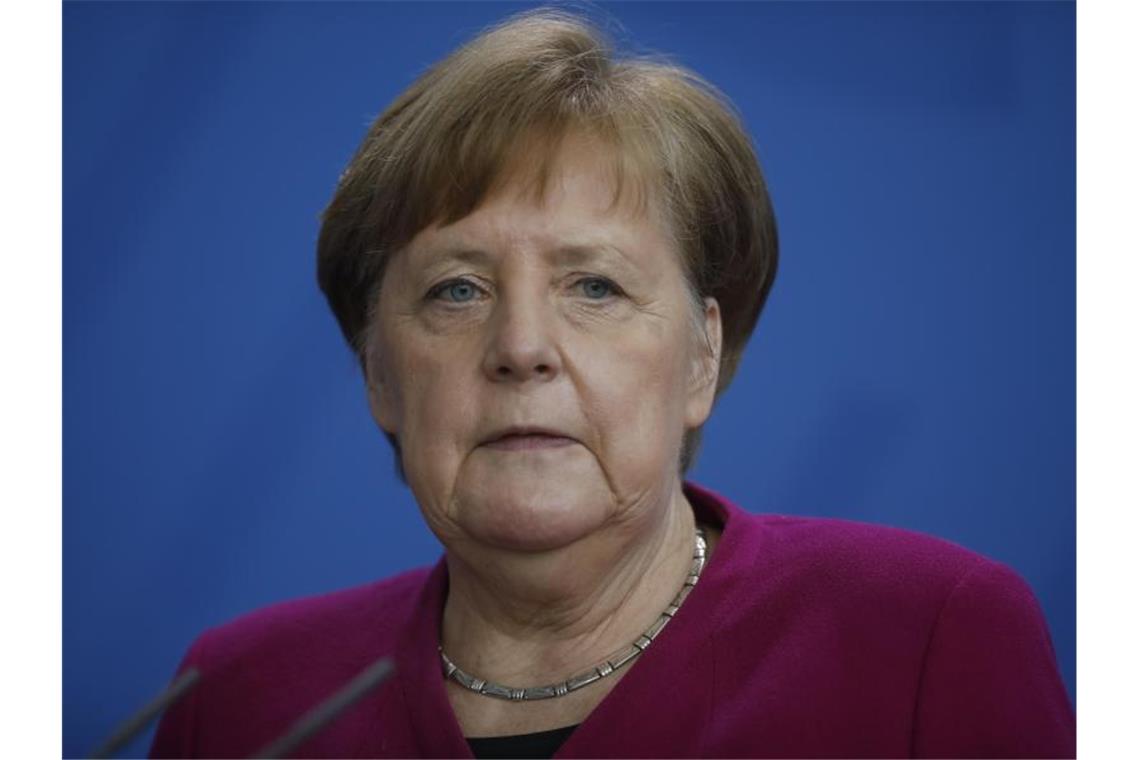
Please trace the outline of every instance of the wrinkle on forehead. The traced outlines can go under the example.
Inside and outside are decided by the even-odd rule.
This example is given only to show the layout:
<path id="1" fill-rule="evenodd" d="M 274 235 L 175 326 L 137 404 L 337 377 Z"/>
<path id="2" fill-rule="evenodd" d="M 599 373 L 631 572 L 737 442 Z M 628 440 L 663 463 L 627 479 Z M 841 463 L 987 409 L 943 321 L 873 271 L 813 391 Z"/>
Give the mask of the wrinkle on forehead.
<path id="1" fill-rule="evenodd" d="M 634 158 L 604 138 L 578 131 L 554 139 L 536 131 L 524 140 L 496 177 L 495 182 L 468 213 L 437 221 L 421 230 L 402 249 L 412 260 L 404 262 L 416 269 L 444 259 L 477 263 L 488 254 L 468 235 L 476 230 L 483 246 L 495 241 L 508 246 L 532 247 L 553 260 L 567 262 L 618 257 L 627 265 L 636 263 L 627 255 L 641 244 L 641 238 L 617 240 L 607 233 L 597 234 L 592 223 L 605 217 L 620 217 L 652 228 L 653 235 L 676 257 L 684 270 L 685 265 L 649 175 Z M 512 208 L 511 215 L 482 217 L 474 228 L 464 222 L 484 209 L 499 204 Z M 587 214 L 575 223 L 573 215 L 559 214 L 564 198 Z M 534 217 L 527 217 L 526 208 L 534 208 Z"/>
<path id="2" fill-rule="evenodd" d="M 568 171 L 569 167 L 589 166 L 593 175 L 605 177 L 610 193 L 605 213 L 626 214 L 633 218 L 646 218 L 672 240 L 672 225 L 668 223 L 662 198 L 653 188 L 658 185 L 656 171 L 634 145 L 622 145 L 618 139 L 592 134 L 581 128 L 554 135 L 535 130 L 526 136 L 500 169 L 481 201 L 480 206 L 504 194 L 512 194 L 541 208 L 565 189 L 566 180 L 577 173 Z M 444 226 L 459 219 L 445 221 Z"/>

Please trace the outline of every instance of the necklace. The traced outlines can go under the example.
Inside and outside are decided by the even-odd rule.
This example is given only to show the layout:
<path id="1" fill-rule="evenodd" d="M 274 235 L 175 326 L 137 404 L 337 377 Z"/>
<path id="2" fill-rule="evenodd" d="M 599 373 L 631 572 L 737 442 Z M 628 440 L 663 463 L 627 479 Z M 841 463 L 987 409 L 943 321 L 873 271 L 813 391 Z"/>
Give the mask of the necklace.
<path id="1" fill-rule="evenodd" d="M 486 696 L 515 701 L 536 700 L 560 697 L 604 678 L 627 664 L 643 651 L 648 648 L 677 612 L 697 582 L 705 565 L 707 550 L 706 536 L 703 528 L 697 525 L 692 565 L 681 589 L 670 604 L 653 624 L 627 648 L 608 658 L 599 665 L 563 681 L 543 686 L 522 688 L 506 686 L 473 676 L 460 668 L 450 659 L 440 645 L 439 650 L 442 661 L 445 678 L 450 678 L 469 690 Z"/>

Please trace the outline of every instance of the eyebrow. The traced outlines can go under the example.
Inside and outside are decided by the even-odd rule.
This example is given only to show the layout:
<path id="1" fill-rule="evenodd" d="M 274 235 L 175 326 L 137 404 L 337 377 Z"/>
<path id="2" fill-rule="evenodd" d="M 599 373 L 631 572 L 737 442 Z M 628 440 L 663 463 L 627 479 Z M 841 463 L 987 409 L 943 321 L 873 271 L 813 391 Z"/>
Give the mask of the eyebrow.
<path id="1" fill-rule="evenodd" d="M 639 268 L 618 246 L 604 243 L 572 243 L 556 246 L 546 253 L 555 263 L 572 266 L 591 263 L 599 260 L 614 261 L 624 268 Z M 427 250 L 423 265 L 424 269 L 454 262 L 480 266 L 491 266 L 494 262 L 495 256 L 486 250 L 474 247 L 454 247 L 445 245 Z"/>
<path id="2" fill-rule="evenodd" d="M 424 266 L 433 266 L 442 263 L 458 262 L 476 265 L 483 265 L 491 263 L 493 258 L 489 252 L 477 248 L 444 246 L 426 251 Z"/>
<path id="3" fill-rule="evenodd" d="M 602 244 L 586 244 L 566 245 L 556 248 L 552 254 L 561 262 L 569 264 L 576 264 L 589 263 L 600 259 L 617 260 L 627 266 L 633 263 L 625 253 L 619 247 L 604 243 Z"/>

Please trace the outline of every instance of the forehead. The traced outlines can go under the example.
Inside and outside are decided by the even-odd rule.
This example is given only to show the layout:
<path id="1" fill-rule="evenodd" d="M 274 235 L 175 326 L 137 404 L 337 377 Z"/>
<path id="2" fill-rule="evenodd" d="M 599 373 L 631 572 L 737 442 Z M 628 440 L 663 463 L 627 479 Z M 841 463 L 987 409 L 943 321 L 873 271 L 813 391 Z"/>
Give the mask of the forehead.
<path id="1" fill-rule="evenodd" d="M 600 257 L 617 256 L 648 261 L 675 254 L 675 243 L 661 207 L 644 172 L 634 167 L 627 154 L 596 139 L 574 134 L 563 139 L 554 153 L 536 154 L 542 148 L 533 144 L 517 151 L 481 203 L 468 215 L 448 223 L 431 225 L 415 236 L 407 248 L 416 264 L 443 254 L 470 259 L 516 249 L 556 256 L 560 261 L 573 262 Z"/>

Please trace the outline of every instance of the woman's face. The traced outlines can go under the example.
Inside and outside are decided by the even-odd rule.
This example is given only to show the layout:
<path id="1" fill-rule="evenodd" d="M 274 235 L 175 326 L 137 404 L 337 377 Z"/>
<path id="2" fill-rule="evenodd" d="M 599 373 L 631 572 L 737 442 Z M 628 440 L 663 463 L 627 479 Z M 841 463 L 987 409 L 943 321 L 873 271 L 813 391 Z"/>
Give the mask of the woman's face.
<path id="1" fill-rule="evenodd" d="M 565 142 L 542 201 L 509 183 L 470 215 L 448 226 L 426 228 L 390 260 L 382 285 L 376 324 L 368 349 L 370 402 L 379 425 L 397 436 L 407 479 L 431 528 L 448 547 L 470 542 L 516 551 L 543 551 L 566 546 L 604 527 L 653 519 L 673 494 L 683 433 L 705 422 L 713 401 L 720 343 L 719 311 L 711 298 L 698 315 L 689 297 L 678 253 L 655 213 L 637 214 L 624 203 L 615 204 L 605 150 L 581 138 Z"/>

